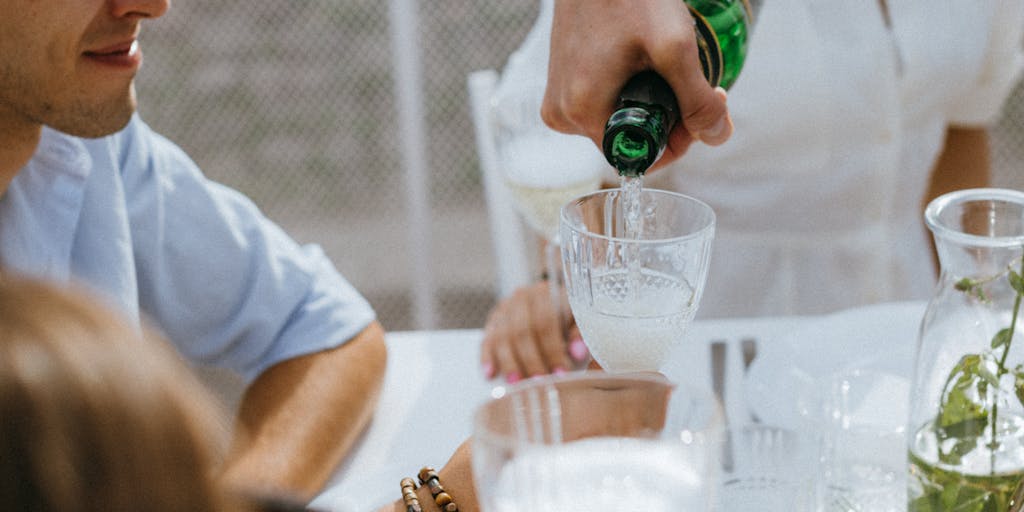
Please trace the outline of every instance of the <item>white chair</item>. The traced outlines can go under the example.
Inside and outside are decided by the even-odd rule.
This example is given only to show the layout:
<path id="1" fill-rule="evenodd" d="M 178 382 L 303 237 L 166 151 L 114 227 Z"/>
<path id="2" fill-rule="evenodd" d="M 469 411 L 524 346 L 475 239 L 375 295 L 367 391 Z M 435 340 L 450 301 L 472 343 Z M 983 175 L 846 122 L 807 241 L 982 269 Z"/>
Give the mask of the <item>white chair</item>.
<path id="1" fill-rule="evenodd" d="M 498 297 L 505 297 L 517 288 L 531 282 L 531 254 L 530 232 L 523 224 L 503 177 L 497 148 L 494 106 L 494 96 L 499 76 L 496 70 L 482 70 L 472 72 L 468 75 L 467 82 L 483 184 L 488 211 L 491 236 L 496 263 L 496 276 L 495 289 Z"/>

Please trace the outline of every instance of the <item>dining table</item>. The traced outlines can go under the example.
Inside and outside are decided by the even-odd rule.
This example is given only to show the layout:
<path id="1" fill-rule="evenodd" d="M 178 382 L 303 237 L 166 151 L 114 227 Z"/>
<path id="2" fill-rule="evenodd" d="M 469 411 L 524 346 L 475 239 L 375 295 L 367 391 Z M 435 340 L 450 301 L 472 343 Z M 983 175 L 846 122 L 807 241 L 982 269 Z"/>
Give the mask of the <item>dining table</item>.
<path id="1" fill-rule="evenodd" d="M 793 414 L 798 393 L 817 389 L 815 379 L 860 358 L 883 358 L 894 362 L 909 374 L 918 328 L 927 304 L 921 301 L 874 304 L 826 314 L 738 318 L 698 319 L 690 324 L 672 356 L 660 370 L 671 380 L 714 389 L 731 424 L 753 421 L 784 421 Z M 386 374 L 374 417 L 319 495 L 311 501 L 310 508 L 339 512 L 367 512 L 400 498 L 400 479 L 414 476 L 422 466 L 442 467 L 457 447 L 472 435 L 474 410 L 493 396 L 500 396 L 508 384 L 502 379 L 486 379 L 480 367 L 481 329 L 450 330 L 397 331 L 386 334 L 388 353 Z"/>

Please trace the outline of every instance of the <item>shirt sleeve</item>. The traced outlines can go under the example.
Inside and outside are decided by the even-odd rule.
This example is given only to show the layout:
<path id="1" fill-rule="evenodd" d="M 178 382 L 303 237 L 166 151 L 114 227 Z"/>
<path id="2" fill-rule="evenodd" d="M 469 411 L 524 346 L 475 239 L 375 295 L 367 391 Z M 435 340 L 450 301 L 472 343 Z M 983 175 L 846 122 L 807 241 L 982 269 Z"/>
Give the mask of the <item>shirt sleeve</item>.
<path id="1" fill-rule="evenodd" d="M 972 91 L 952 103 L 948 118 L 952 124 L 965 125 L 988 125 L 996 122 L 1011 91 L 1020 79 L 1024 63 L 1024 0 L 996 0 L 988 3 L 992 6 L 988 11 L 990 28 L 987 34 L 980 34 L 987 43 L 982 64 L 974 82 Z M 979 6 L 978 10 L 988 10 Z"/>
<path id="2" fill-rule="evenodd" d="M 261 213 L 251 201 L 238 192 L 206 179 L 188 156 L 170 141 L 155 133 L 136 117 L 124 131 L 119 152 L 138 278 L 140 310 L 165 333 L 186 357 L 198 363 L 234 369 L 250 381 L 276 362 L 338 346 L 358 334 L 376 318 L 370 304 L 340 275 L 318 245 L 300 246 Z"/>

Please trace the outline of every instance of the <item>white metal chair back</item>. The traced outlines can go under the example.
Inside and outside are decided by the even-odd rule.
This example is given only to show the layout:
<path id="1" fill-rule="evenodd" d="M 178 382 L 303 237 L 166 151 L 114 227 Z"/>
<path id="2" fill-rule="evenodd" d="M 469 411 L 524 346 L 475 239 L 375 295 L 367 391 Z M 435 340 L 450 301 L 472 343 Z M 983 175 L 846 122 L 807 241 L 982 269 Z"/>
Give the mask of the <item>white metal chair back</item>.
<path id="1" fill-rule="evenodd" d="M 509 295 L 517 288 L 531 282 L 531 269 L 528 238 L 530 232 L 525 228 L 501 173 L 496 137 L 495 101 L 494 96 L 499 76 L 497 71 L 489 69 L 470 72 L 467 81 L 478 154 L 489 219 L 490 230 L 496 261 L 496 293 L 501 297 Z"/>

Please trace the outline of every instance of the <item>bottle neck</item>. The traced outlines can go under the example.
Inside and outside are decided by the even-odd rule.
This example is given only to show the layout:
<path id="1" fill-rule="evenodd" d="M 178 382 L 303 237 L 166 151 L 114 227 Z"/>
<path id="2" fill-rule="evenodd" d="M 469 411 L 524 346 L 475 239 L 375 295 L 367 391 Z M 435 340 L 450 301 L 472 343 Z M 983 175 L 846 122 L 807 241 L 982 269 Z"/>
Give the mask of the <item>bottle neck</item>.
<path id="1" fill-rule="evenodd" d="M 1011 267 L 1019 267 L 1019 262 L 1024 250 L 1024 192 L 999 189 L 970 189 L 953 192 L 940 197 L 930 203 L 925 213 L 925 220 L 933 234 L 943 275 L 952 279 L 967 278 L 982 279 L 986 276 L 1004 273 Z"/>
<path id="2" fill-rule="evenodd" d="M 623 176 L 641 175 L 663 154 L 670 133 L 679 119 L 677 99 L 667 82 L 651 70 L 634 75 L 621 92 L 618 106 L 606 125 L 603 146 L 606 159 Z M 730 88 L 743 66 L 749 29 L 759 2 L 748 0 L 685 0 L 693 19 L 699 60 L 705 77 L 711 86 Z"/>
<path id="3" fill-rule="evenodd" d="M 669 134 L 679 116 L 676 99 L 668 83 L 654 72 L 646 71 L 635 75 L 623 88 L 617 109 L 606 124 L 603 142 L 603 151 L 609 163 L 623 176 L 641 176 L 662 154 L 667 144 Z"/>

